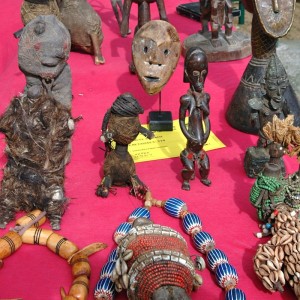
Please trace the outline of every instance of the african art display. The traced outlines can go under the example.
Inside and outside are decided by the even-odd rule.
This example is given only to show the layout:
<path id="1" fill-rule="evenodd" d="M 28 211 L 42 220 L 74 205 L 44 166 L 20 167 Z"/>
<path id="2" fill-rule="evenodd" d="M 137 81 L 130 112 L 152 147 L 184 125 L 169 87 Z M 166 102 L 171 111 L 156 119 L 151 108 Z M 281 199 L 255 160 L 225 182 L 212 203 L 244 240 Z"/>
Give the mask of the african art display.
<path id="1" fill-rule="evenodd" d="M 69 55 L 71 43 L 69 32 L 61 22 L 53 15 L 36 17 L 24 27 L 19 43 L 19 68 L 24 73 L 26 80 L 26 85 L 23 93 L 13 98 L 9 106 L 0 118 L 0 130 L 5 136 L 7 161 L 1 186 L 0 197 L 0 224 L 3 229 L 8 222 L 14 218 L 16 211 L 30 211 L 34 209 L 46 210 L 52 229 L 59 230 L 61 219 L 68 203 L 64 193 L 64 176 L 65 166 L 69 161 L 71 153 L 71 137 L 74 131 L 74 120 L 71 115 L 71 102 L 72 98 L 70 69 L 66 61 Z"/>
<path id="2" fill-rule="evenodd" d="M 183 169 L 181 173 L 183 181 L 182 185 L 182 189 L 186 190 L 190 190 L 190 180 L 195 179 L 195 168 L 198 168 L 200 176 L 200 180 L 204 185 L 208 186 L 212 183 L 208 178 L 210 167 L 209 157 L 203 148 L 209 137 L 210 133 L 210 123 L 209 116 L 210 112 L 209 107 L 210 95 L 204 91 L 205 80 L 208 73 L 208 63 L 206 53 L 200 48 L 193 47 L 189 49 L 186 54 L 184 64 L 184 82 L 190 83 L 190 87 L 187 93 L 180 98 L 179 118 L 180 129 L 187 140 L 186 148 L 180 153 L 180 158 L 183 165 Z M 188 121 L 186 121 L 187 115 L 188 117 Z"/>
<path id="3" fill-rule="evenodd" d="M 276 55 L 276 45 L 279 39 L 287 34 L 292 24 L 294 13 L 296 0 L 279 0 L 273 1 L 251 0 L 243 1 L 247 10 L 253 14 L 252 23 L 251 41 L 252 47 L 252 57 L 232 98 L 226 113 L 226 117 L 229 124 L 236 129 L 248 133 L 253 133 L 257 134 L 260 129 L 261 124 L 254 122 L 252 117 L 253 107 L 256 111 L 260 104 L 250 99 L 263 99 L 266 92 L 264 88 L 266 79 L 266 71 L 271 62 L 273 71 L 271 81 L 277 80 L 280 84 L 270 82 L 273 86 L 274 90 L 274 94 L 279 93 L 279 96 L 273 95 L 274 98 L 278 97 L 278 100 L 268 104 L 270 111 L 283 110 L 283 106 L 287 106 L 289 113 L 295 115 L 294 126 L 299 126 L 300 122 L 300 108 L 299 101 L 288 80 L 284 67 Z"/>
<path id="4" fill-rule="evenodd" d="M 154 133 L 141 126 L 138 115 L 143 113 L 144 111 L 136 99 L 129 93 L 125 93 L 118 96 L 106 113 L 102 123 L 102 130 L 101 141 L 105 143 L 106 152 L 103 170 L 104 176 L 97 188 L 95 195 L 106 198 L 112 190 L 113 186 L 131 186 L 131 193 L 138 198 L 143 198 L 148 188 L 139 178 L 136 173 L 134 161 L 128 150 L 128 145 L 135 140 L 139 133 L 143 134 L 146 138 L 150 139 L 154 138 Z M 111 144 L 115 141 L 115 145 Z"/>
<path id="5" fill-rule="evenodd" d="M 240 59 L 249 56 L 251 53 L 251 43 L 249 35 L 238 31 L 233 31 L 233 5 L 231 0 L 210 0 L 206 1 L 200 1 L 200 16 L 202 28 L 196 33 L 186 38 L 183 45 L 184 54 L 191 47 L 200 47 L 205 51 L 209 62 L 219 61 L 226 61 Z M 223 31 L 223 26 L 226 29 Z"/>

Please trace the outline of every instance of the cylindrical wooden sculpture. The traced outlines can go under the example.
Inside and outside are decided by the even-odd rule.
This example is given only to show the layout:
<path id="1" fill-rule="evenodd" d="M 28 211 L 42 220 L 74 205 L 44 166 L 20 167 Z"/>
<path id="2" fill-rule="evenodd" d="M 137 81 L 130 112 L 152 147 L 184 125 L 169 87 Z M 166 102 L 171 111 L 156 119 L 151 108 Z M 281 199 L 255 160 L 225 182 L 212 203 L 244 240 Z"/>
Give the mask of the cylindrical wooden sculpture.
<path id="1" fill-rule="evenodd" d="M 253 124 L 251 120 L 251 115 L 252 109 L 249 105 L 249 101 L 254 98 L 262 98 L 264 92 L 262 86 L 264 82 L 266 70 L 268 66 L 270 58 L 276 54 L 276 44 L 279 38 L 287 34 L 292 24 L 296 0 L 278 0 L 274 1 L 256 0 L 245 0 L 246 6 L 253 14 L 251 38 L 252 50 L 252 57 L 243 75 L 240 83 L 234 94 L 226 113 L 226 117 L 229 124 L 233 127 L 244 132 L 257 134 L 260 128 L 257 124 Z M 300 104 L 290 84 L 288 84 L 283 95 L 291 112 L 295 117 L 295 125 L 299 127 L 300 121 Z"/>

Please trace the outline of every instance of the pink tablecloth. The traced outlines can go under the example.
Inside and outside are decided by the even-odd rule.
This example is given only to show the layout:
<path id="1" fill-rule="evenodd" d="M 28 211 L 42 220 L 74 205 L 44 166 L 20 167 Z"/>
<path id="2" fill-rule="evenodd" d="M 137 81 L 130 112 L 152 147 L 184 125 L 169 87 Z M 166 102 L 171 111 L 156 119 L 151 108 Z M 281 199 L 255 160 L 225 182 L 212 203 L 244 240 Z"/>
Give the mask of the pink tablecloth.
<path id="1" fill-rule="evenodd" d="M 95 197 L 95 190 L 102 174 L 101 168 L 104 157 L 103 146 L 99 140 L 101 123 L 105 112 L 118 95 L 124 92 L 130 92 L 139 99 L 146 112 L 141 117 L 141 122 L 146 123 L 149 111 L 158 109 L 158 96 L 150 96 L 146 94 L 135 76 L 129 74 L 128 67 L 131 56 L 132 34 L 126 38 L 120 37 L 117 24 L 112 11 L 110 1 L 89 0 L 102 19 L 104 36 L 103 53 L 106 59 L 105 65 L 95 66 L 91 56 L 77 53 L 71 53 L 69 63 L 72 71 L 74 99 L 72 113 L 74 117 L 82 115 L 83 120 L 77 123 L 75 133 L 72 139 L 73 149 L 71 161 L 66 170 L 66 193 L 70 200 L 70 204 L 63 218 L 60 233 L 81 247 L 96 241 L 107 242 L 107 249 L 90 257 L 92 268 L 91 285 L 89 299 L 93 299 L 93 291 L 101 269 L 114 245 L 112 235 L 116 227 L 127 218 L 134 208 L 141 206 L 141 202 L 128 194 L 128 188 L 117 188 L 117 195 L 111 195 L 106 199 Z M 253 234 L 259 229 L 255 210 L 249 202 L 249 191 L 254 181 L 246 177 L 243 167 L 243 158 L 247 147 L 254 145 L 257 137 L 242 133 L 231 128 L 225 121 L 225 111 L 250 58 L 246 58 L 238 61 L 211 63 L 205 89 L 211 96 L 211 117 L 212 131 L 226 144 L 226 148 L 208 152 L 211 163 L 211 187 L 204 186 L 197 179 L 191 183 L 191 192 L 181 190 L 181 164 L 179 158 L 140 163 L 136 165 L 139 176 L 151 189 L 154 196 L 160 199 L 179 197 L 187 203 L 189 210 L 198 213 L 204 225 L 204 229 L 214 237 L 217 247 L 226 253 L 230 262 L 236 269 L 239 275 L 239 286 L 246 294 L 248 299 L 296 299 L 289 287 L 282 296 L 278 293 L 272 294 L 266 291 L 254 273 L 252 259 L 261 240 L 256 239 Z M 0 299 L 13 298 L 21 298 L 25 300 L 53 300 L 60 299 L 59 291 L 61 286 L 68 290 L 72 281 L 70 266 L 62 259 L 43 246 L 33 245 L 23 245 L 16 253 L 5 259 L 4 267 L 0 270 Z M 1 0 L 0 25 L 0 113 L 4 111 L 13 96 L 22 91 L 25 83 L 24 77 L 18 68 L 17 53 L 17 41 L 12 34 L 22 27 L 20 16 L 21 0 Z M 162 109 L 173 111 L 173 119 L 178 118 L 179 98 L 188 90 L 188 84 L 183 83 L 183 58 L 181 57 L 177 68 L 173 76 L 162 92 Z M 166 0 L 166 7 L 170 22 L 176 27 L 182 40 L 200 29 L 200 23 L 177 15 L 175 6 L 188 1 L 178 0 L 174 1 Z M 192 299 L 224 299 L 224 291 L 217 285 L 214 276 L 206 269 L 202 274 L 204 282 L 200 290 L 192 294 Z M 192 255 L 197 254 L 189 237 L 183 232 L 179 219 L 173 219 L 154 207 L 151 212 L 154 222 L 172 227 L 182 233 L 186 238 Z M 286 159 L 287 170 L 290 174 L 297 169 L 296 159 Z M 133 32 L 137 20 L 137 10 L 133 5 L 130 27 Z M 4 235 L 15 222 L 10 222 L 6 229 L 0 231 L 0 235 Z M 0 146 L 2 154 L 6 144 L 2 135 Z M 153 3 L 153 19 L 158 17 L 156 6 Z M 3 153 L 0 158 L 2 167 L 6 163 L 6 158 Z M 125 293 L 121 293 L 115 299 L 125 299 Z M 49 228 L 48 222 L 42 227 Z"/>

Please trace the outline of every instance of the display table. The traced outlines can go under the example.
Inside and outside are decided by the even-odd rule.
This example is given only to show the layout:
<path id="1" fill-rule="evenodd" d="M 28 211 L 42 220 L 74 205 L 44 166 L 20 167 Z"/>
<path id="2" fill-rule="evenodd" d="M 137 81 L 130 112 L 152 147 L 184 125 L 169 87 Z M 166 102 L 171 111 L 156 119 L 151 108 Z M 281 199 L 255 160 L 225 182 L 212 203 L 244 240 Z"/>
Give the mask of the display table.
<path id="1" fill-rule="evenodd" d="M 107 63 L 99 66 L 94 65 L 92 56 L 72 52 L 68 61 L 72 71 L 73 91 L 73 103 L 72 114 L 74 118 L 82 115 L 82 120 L 78 122 L 72 140 L 72 158 L 66 170 L 65 190 L 70 202 L 67 210 L 63 217 L 59 233 L 76 244 L 81 248 L 96 241 L 104 242 L 108 245 L 106 249 L 90 257 L 92 270 L 89 299 L 93 299 L 93 291 L 99 277 L 99 273 L 111 250 L 116 246 L 112 238 L 114 231 L 120 223 L 125 222 L 129 214 L 137 207 L 142 205 L 141 201 L 130 195 L 127 187 L 117 189 L 117 195 L 110 194 L 107 199 L 98 198 L 94 193 L 103 175 L 102 170 L 104 159 L 103 143 L 99 140 L 101 124 L 104 114 L 118 95 L 125 92 L 131 92 L 140 102 L 145 112 L 140 118 L 142 123 L 146 123 L 149 112 L 158 109 L 158 95 L 150 96 L 145 93 L 136 76 L 130 74 L 128 69 L 131 55 L 132 34 L 125 38 L 120 37 L 117 23 L 112 10 L 110 1 L 90 0 L 91 4 L 101 17 L 104 35 L 103 54 Z M 229 261 L 237 270 L 239 277 L 238 287 L 246 293 L 248 300 L 253 299 L 296 299 L 291 290 L 287 287 L 284 295 L 268 293 L 253 271 L 253 258 L 259 243 L 265 243 L 267 239 L 258 240 L 253 234 L 259 230 L 255 210 L 250 204 L 249 193 L 254 180 L 246 177 L 243 167 L 243 160 L 246 149 L 256 143 L 257 137 L 237 131 L 226 123 L 225 112 L 249 59 L 210 64 L 205 89 L 211 96 L 211 126 L 213 132 L 227 147 L 208 152 L 211 164 L 210 178 L 213 183 L 209 188 L 200 183 L 198 176 L 191 183 L 191 191 L 181 190 L 181 171 L 182 167 L 179 157 L 161 160 L 136 163 L 137 174 L 150 188 L 154 197 L 158 199 L 179 198 L 186 202 L 189 210 L 198 214 L 203 222 L 203 230 L 210 233 L 216 241 L 216 246 L 227 254 Z M 25 244 L 11 256 L 4 260 L 4 265 L 0 272 L 0 299 L 49 300 L 60 300 L 60 286 L 68 290 L 72 281 L 71 269 L 67 262 L 43 246 Z M 0 27 L 0 113 L 3 113 L 13 96 L 18 95 L 23 89 L 26 80 L 18 68 L 17 53 L 17 41 L 12 34 L 21 28 L 20 10 L 21 0 L 2 0 L 0 14 L 2 23 Z M 172 111 L 173 119 L 178 119 L 179 99 L 189 88 L 188 84 L 183 83 L 183 57 L 181 57 L 175 73 L 162 92 L 162 109 Z M 198 31 L 201 24 L 176 14 L 176 6 L 187 1 L 178 0 L 174 1 L 166 0 L 166 9 L 169 20 L 177 29 L 182 41 L 188 36 Z M 207 269 L 202 272 L 203 286 L 196 292 L 192 294 L 192 299 L 224 299 L 225 292 L 218 286 L 212 273 Z M 190 241 L 190 237 L 185 234 L 178 219 L 171 218 L 158 208 L 152 208 L 151 217 L 154 222 L 177 229 L 187 239 L 191 255 L 199 254 Z M 298 169 L 296 158 L 286 158 L 287 173 L 292 173 Z M 0 152 L 1 168 L 6 164 L 4 135 L 1 135 Z M 132 33 L 137 22 L 137 10 L 133 5 L 130 27 Z M 10 222 L 5 230 L 0 230 L 0 236 L 4 235 L 16 223 Z M 158 19 L 157 7 L 153 3 L 152 18 Z M 126 299 L 126 295 L 123 291 L 116 299 Z M 42 228 L 50 228 L 49 223 L 45 223 Z M 19 212 L 16 217 L 23 216 Z"/>

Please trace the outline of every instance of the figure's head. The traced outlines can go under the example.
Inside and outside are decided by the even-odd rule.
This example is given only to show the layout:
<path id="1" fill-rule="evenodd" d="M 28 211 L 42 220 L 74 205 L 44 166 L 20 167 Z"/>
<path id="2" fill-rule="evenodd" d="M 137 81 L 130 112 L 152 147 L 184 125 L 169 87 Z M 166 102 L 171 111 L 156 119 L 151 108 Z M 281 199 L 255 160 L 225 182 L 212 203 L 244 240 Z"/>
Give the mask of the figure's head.
<path id="1" fill-rule="evenodd" d="M 57 77 L 63 69 L 69 56 L 71 45 L 71 40 L 69 32 L 63 24 L 53 15 L 41 15 L 30 21 L 24 28 L 19 43 L 18 59 L 20 69 L 25 73 L 38 76 L 45 79 L 52 79 Z"/>
<path id="2" fill-rule="evenodd" d="M 267 69 L 266 68 L 265 78 L 263 82 L 263 86 L 264 92 L 269 98 L 275 100 L 273 101 L 279 102 L 283 99 L 283 95 L 289 83 L 288 80 L 287 74 L 282 64 L 278 58 L 277 55 L 273 55 L 270 59 Z"/>
<path id="3" fill-rule="evenodd" d="M 137 99 L 130 93 L 124 93 L 120 95 L 119 95 L 115 101 L 113 103 L 111 108 L 111 112 L 117 115 L 122 116 L 131 117 L 135 117 L 144 112 L 143 108 L 140 105 Z"/>
<path id="4" fill-rule="evenodd" d="M 187 50 L 185 57 L 184 68 L 184 82 L 186 82 L 190 83 L 193 88 L 197 91 L 200 92 L 203 90 L 206 77 L 208 73 L 208 62 L 206 54 L 201 48 L 197 47 L 192 47 Z"/>
<path id="5" fill-rule="evenodd" d="M 181 48 L 179 36 L 175 28 L 168 22 L 160 20 L 154 20 L 147 23 L 140 28 L 135 35 L 132 46 L 132 50 L 133 60 L 139 80 L 147 93 L 151 95 L 160 92 L 161 90 L 168 81 L 176 68 L 180 55 L 180 50 Z"/>

